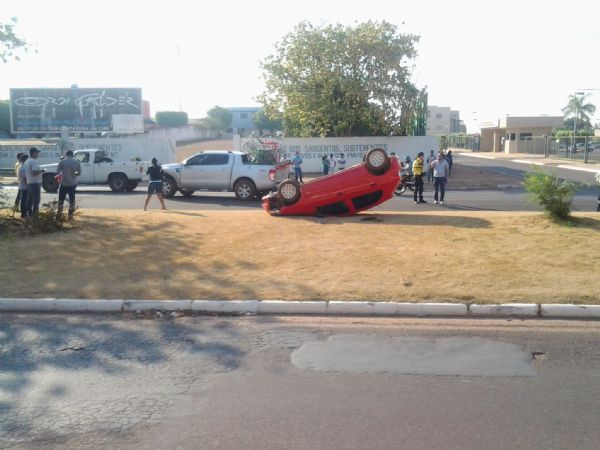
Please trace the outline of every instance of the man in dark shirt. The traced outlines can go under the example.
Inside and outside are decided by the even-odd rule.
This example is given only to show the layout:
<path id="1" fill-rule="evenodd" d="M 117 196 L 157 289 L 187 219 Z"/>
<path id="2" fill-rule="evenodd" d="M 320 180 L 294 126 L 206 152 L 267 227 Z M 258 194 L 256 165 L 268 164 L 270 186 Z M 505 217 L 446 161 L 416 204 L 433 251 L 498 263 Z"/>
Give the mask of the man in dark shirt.
<path id="1" fill-rule="evenodd" d="M 164 210 L 166 209 L 162 193 L 163 189 L 163 179 L 164 179 L 162 167 L 158 163 L 157 159 L 153 157 L 152 161 L 152 165 L 147 169 L 147 174 L 150 178 L 148 189 L 148 193 L 146 198 L 144 207 L 144 211 L 146 211 L 149 202 L 152 195 L 155 193 L 159 200 L 161 204 L 161 209 Z"/>

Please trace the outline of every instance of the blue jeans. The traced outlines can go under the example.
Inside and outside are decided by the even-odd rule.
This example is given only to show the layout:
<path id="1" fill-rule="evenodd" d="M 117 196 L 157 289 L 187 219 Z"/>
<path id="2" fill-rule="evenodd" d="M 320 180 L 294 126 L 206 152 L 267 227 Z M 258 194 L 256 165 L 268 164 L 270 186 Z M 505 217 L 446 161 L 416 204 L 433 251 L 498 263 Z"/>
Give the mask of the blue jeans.
<path id="1" fill-rule="evenodd" d="M 302 175 L 303 177 L 302 169 L 299 167 L 294 167 L 294 169 L 296 181 L 303 182 Z"/>
<path id="2" fill-rule="evenodd" d="M 75 207 L 75 196 L 76 186 L 65 186 L 61 185 L 59 189 L 58 209 L 57 213 L 62 214 L 63 207 L 66 196 L 68 195 L 69 199 L 69 215 L 73 214 Z"/>
<path id="3" fill-rule="evenodd" d="M 438 191 L 440 191 L 440 194 L 439 201 L 444 201 L 445 191 L 446 177 L 434 177 L 434 190 L 435 188 L 434 196 L 434 200 L 438 201 Z"/>
<path id="4" fill-rule="evenodd" d="M 31 210 L 29 202 L 28 191 L 27 189 L 19 189 L 20 203 L 20 207 L 21 217 L 23 218 L 29 215 L 31 215 Z"/>
<path id="5" fill-rule="evenodd" d="M 28 185 L 28 197 L 30 197 L 31 215 L 37 215 L 39 208 L 41 200 L 41 183 L 33 183 Z"/>

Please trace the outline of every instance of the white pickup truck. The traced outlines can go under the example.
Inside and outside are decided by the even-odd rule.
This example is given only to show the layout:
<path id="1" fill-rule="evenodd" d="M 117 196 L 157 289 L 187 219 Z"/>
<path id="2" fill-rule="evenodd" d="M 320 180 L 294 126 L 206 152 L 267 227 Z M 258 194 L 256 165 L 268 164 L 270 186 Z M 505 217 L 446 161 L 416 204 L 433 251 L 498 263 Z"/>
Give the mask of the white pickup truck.
<path id="1" fill-rule="evenodd" d="M 137 161 L 125 162 L 121 161 L 117 162 L 108 157 L 106 152 L 98 149 L 86 149 L 74 151 L 74 158 L 80 162 L 81 168 L 81 173 L 78 179 L 78 184 L 108 184 L 112 191 L 119 192 L 131 191 L 135 189 L 140 181 L 146 176 L 146 171 L 150 164 L 149 162 L 141 162 Z M 42 180 L 42 187 L 47 192 L 56 192 L 59 186 L 58 181 L 55 179 L 58 163 L 39 166 L 45 170 Z"/>
<path id="2" fill-rule="evenodd" d="M 183 196 L 191 196 L 196 190 L 225 191 L 234 192 L 238 199 L 246 200 L 265 195 L 270 191 L 276 188 L 279 183 L 288 177 L 290 161 L 277 162 L 274 156 L 257 160 L 254 155 L 236 151 L 205 151 L 194 155 L 179 163 L 162 165 L 164 176 L 164 197 L 173 197 L 179 190 Z"/>

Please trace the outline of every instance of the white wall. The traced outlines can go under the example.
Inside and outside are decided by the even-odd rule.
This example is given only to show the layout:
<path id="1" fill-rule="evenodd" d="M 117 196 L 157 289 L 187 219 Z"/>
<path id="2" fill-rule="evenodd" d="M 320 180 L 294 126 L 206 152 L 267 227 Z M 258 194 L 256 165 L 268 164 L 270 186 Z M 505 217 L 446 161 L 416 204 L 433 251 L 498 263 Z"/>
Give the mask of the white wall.
<path id="1" fill-rule="evenodd" d="M 57 162 L 61 154 L 61 147 L 63 152 L 69 149 L 74 150 L 89 148 L 98 148 L 107 152 L 110 157 L 116 161 L 129 161 L 133 157 L 138 157 L 147 162 L 153 157 L 157 157 L 160 164 L 175 162 L 175 152 L 176 146 L 173 140 L 151 138 L 147 135 L 137 135 L 128 137 L 114 138 L 75 138 L 62 140 L 57 143 L 45 145 L 35 145 L 40 151 L 39 160 L 41 164 Z M 14 140 L 9 147 L 0 146 L 0 168 L 7 168 L 14 167 L 17 152 L 29 152 L 30 145 L 19 144 L 19 140 Z"/>
<path id="2" fill-rule="evenodd" d="M 218 132 L 211 130 L 206 130 L 198 129 L 191 125 L 186 125 L 188 126 L 161 128 L 150 128 L 146 134 L 152 138 L 161 139 L 168 139 L 176 141 L 181 141 L 197 139 L 212 138 L 218 137 Z"/>
<path id="3" fill-rule="evenodd" d="M 412 161 L 421 150 L 428 156 L 430 150 L 437 151 L 439 147 L 437 138 L 432 136 L 404 137 L 362 137 L 340 138 L 283 138 L 281 150 L 283 159 L 291 159 L 294 155 L 295 151 L 299 151 L 304 161 L 302 168 L 306 172 L 322 172 L 321 159 L 323 155 L 332 153 L 337 157 L 340 153 L 344 153 L 349 166 L 361 162 L 364 155 L 369 149 L 378 147 L 385 149 L 388 153 L 394 152 L 403 159 L 408 155 Z"/>

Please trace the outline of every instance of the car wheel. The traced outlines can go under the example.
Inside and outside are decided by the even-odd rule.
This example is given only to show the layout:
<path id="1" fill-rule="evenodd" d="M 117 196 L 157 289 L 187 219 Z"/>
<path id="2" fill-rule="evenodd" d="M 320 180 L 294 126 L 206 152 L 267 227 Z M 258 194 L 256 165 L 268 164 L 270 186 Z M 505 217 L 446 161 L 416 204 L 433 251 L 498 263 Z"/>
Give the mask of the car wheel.
<path id="1" fill-rule="evenodd" d="M 294 180 L 285 180 L 279 185 L 277 193 L 279 197 L 285 205 L 291 205 L 295 203 L 300 199 L 301 193 L 300 188 L 300 184 Z"/>
<path id="2" fill-rule="evenodd" d="M 109 186 L 113 192 L 124 192 L 127 188 L 129 182 L 126 176 L 122 174 L 116 174 L 110 175 L 109 182 Z"/>
<path id="3" fill-rule="evenodd" d="M 186 189 L 180 189 L 181 194 L 185 197 L 189 197 L 193 195 L 195 191 Z"/>
<path id="4" fill-rule="evenodd" d="M 129 181 L 127 185 L 127 191 L 130 192 L 136 189 L 139 183 L 139 181 Z"/>
<path id="5" fill-rule="evenodd" d="M 237 198 L 241 200 L 250 200 L 256 196 L 256 189 L 253 182 L 247 179 L 243 179 L 236 182 L 234 186 L 234 192 Z"/>
<path id="6" fill-rule="evenodd" d="M 388 168 L 390 164 L 388 155 L 384 150 L 379 148 L 375 148 L 368 151 L 365 156 L 365 164 L 368 170 L 373 172 L 380 173 L 384 172 Z"/>
<path id="7" fill-rule="evenodd" d="M 42 186 L 44 190 L 44 191 L 48 192 L 53 193 L 57 191 L 59 187 L 59 184 L 55 177 L 55 174 L 51 173 L 45 173 L 42 178 Z"/>
<path id="8" fill-rule="evenodd" d="M 176 193 L 178 189 L 177 186 L 175 179 L 169 176 L 165 176 L 164 178 L 163 187 L 163 196 L 167 198 L 172 198 Z"/>

